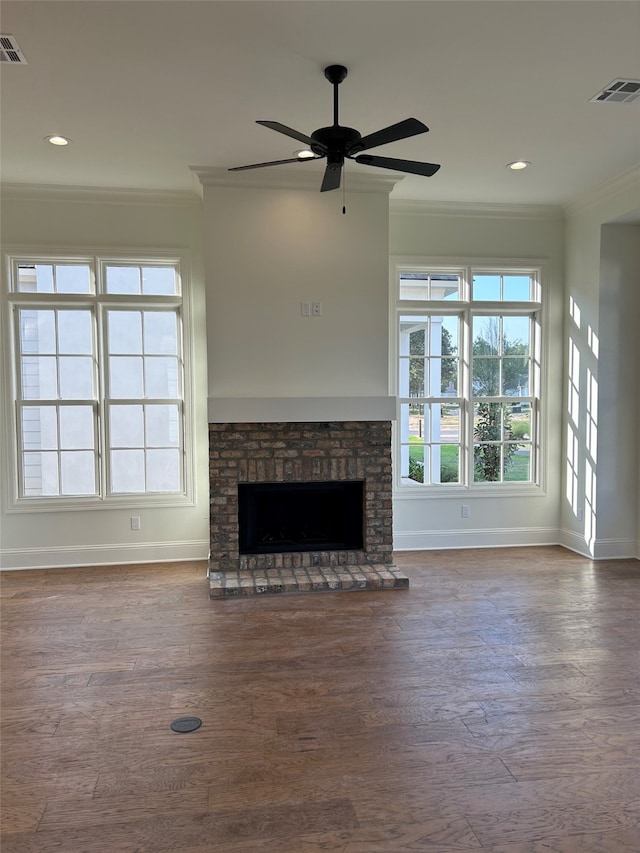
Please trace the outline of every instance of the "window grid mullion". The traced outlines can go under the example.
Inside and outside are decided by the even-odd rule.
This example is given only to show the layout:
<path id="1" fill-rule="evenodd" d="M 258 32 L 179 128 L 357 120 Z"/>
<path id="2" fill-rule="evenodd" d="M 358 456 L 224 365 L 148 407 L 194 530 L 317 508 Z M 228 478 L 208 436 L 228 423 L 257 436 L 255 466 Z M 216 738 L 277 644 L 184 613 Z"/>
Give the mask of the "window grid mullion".
<path id="1" fill-rule="evenodd" d="M 53 311 L 54 319 L 54 341 L 56 365 L 56 398 L 61 401 L 61 377 L 60 350 L 59 332 L 58 313 L 59 309 L 55 306 Z M 56 283 L 54 277 L 54 287 Z"/>
<path id="2" fill-rule="evenodd" d="M 147 416 L 148 414 L 146 397 L 142 405 L 142 441 L 143 463 L 142 475 L 143 479 L 143 486 L 145 490 L 147 489 L 148 475 L 147 471 L 148 467 L 147 429 Z M 144 355 L 143 358 L 143 394 L 145 389 L 144 382 Z M 143 342 L 142 347 L 144 352 L 144 329 L 143 332 Z"/>
<path id="3" fill-rule="evenodd" d="M 94 271 L 95 302 L 94 323 L 94 357 L 95 361 L 94 374 L 96 401 L 96 462 L 98 490 L 99 497 L 104 498 L 108 490 L 108 465 L 106 415 L 107 384 L 106 379 L 108 368 L 106 352 L 106 337 L 103 325 L 106 321 L 101 296 L 101 284 L 100 264 L 96 264 Z"/>

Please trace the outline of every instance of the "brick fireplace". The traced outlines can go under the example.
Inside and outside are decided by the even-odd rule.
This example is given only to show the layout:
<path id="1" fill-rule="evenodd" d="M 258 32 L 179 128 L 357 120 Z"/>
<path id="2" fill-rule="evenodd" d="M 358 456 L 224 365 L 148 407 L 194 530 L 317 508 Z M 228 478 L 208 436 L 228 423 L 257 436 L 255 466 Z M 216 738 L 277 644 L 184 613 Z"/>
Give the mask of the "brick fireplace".
<path id="1" fill-rule="evenodd" d="M 209 575 L 214 597 L 240 593 L 310 589 L 394 588 L 408 585 L 408 579 L 393 567 L 391 436 L 391 422 L 372 420 L 368 421 L 209 423 L 210 469 L 210 544 Z M 325 483 L 338 481 L 363 481 L 363 547 L 354 549 L 284 551 L 268 553 L 240 553 L 239 543 L 238 502 L 239 485 L 255 483 Z"/>

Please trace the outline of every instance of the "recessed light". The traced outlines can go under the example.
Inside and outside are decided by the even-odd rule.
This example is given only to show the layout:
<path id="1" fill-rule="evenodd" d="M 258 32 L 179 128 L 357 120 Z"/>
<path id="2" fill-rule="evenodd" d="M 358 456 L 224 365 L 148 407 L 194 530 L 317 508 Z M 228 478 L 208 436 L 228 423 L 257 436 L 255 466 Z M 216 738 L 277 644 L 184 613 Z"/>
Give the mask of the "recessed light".
<path id="1" fill-rule="evenodd" d="M 43 139 L 53 145 L 60 146 L 66 146 L 72 141 L 68 138 L 60 135 L 55 134 L 44 137 L 46 138 Z"/>
<path id="2" fill-rule="evenodd" d="M 316 157 L 313 151 L 309 149 L 302 149 L 294 152 L 294 155 L 299 159 L 311 159 Z"/>
<path id="3" fill-rule="evenodd" d="M 511 169 L 516 171 L 525 169 L 531 165 L 530 161 L 518 160 L 507 164 L 507 168 Z"/>

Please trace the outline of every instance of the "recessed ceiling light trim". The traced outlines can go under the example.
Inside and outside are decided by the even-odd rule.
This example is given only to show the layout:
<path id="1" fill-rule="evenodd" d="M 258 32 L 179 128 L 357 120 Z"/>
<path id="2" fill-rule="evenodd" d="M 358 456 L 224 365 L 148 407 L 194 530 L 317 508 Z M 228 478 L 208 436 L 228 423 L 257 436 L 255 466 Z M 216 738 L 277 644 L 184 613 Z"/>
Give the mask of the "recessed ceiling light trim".
<path id="1" fill-rule="evenodd" d="M 57 134 L 52 134 L 54 135 L 49 135 L 44 138 L 45 141 L 55 146 L 65 146 L 70 144 L 71 140 L 67 137 Z"/>
<path id="2" fill-rule="evenodd" d="M 518 171 L 523 170 L 531 166 L 531 162 L 523 160 L 516 160 L 518 161 L 513 161 L 507 164 L 507 168 L 514 171 Z"/>
<path id="3" fill-rule="evenodd" d="M 640 98 L 640 80 L 624 78 L 616 78 L 607 86 L 591 98 L 589 102 L 599 102 L 628 103 Z"/>

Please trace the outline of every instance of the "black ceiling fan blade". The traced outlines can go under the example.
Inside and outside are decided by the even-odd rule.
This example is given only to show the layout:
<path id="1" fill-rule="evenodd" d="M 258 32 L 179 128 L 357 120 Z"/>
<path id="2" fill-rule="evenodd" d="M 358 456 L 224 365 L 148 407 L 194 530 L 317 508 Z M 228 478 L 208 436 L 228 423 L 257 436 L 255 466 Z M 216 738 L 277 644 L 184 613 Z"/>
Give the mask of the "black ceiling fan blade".
<path id="1" fill-rule="evenodd" d="M 364 154 L 354 158 L 357 163 L 372 166 L 410 173 L 428 177 L 433 176 L 440 168 L 440 164 L 423 163 L 423 162 L 369 155 Z"/>
<path id="2" fill-rule="evenodd" d="M 310 137 L 278 122 L 272 121 L 257 121 L 256 123 L 297 140 L 309 146 L 313 144 L 317 145 Z"/>
<path id="3" fill-rule="evenodd" d="M 364 137 L 352 147 L 355 153 L 389 143 L 397 141 L 427 132 L 429 129 L 424 123 L 414 118 L 409 118 Z"/>
<path id="4" fill-rule="evenodd" d="M 309 158 L 302 158 L 296 157 L 287 159 L 266 162 L 236 167 L 229 168 L 228 171 L 239 171 L 259 168 L 295 162 L 309 162 L 322 158 L 317 157 Z"/>
<path id="5" fill-rule="evenodd" d="M 321 187 L 321 192 L 331 191 L 339 188 L 341 184 L 342 163 L 328 163 L 324 175 Z"/>

